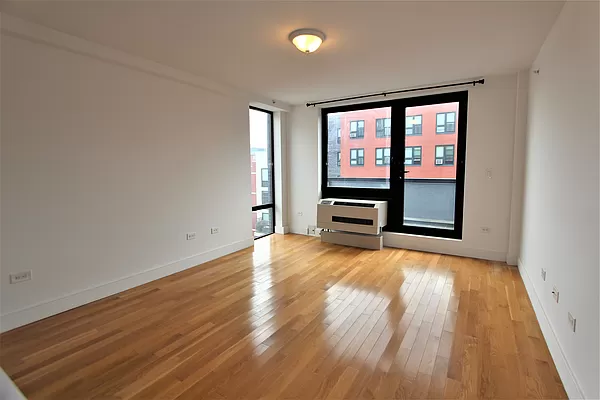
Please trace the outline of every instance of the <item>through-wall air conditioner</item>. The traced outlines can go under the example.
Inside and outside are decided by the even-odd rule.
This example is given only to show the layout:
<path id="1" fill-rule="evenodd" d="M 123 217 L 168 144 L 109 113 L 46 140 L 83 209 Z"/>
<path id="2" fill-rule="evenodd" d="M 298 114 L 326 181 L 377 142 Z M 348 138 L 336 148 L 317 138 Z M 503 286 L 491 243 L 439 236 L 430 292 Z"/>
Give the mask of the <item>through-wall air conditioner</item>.
<path id="1" fill-rule="evenodd" d="M 355 200 L 330 198 L 320 200 L 317 207 L 317 225 L 321 230 L 321 241 L 326 242 L 381 250 L 383 241 L 381 229 L 387 225 L 387 201 Z"/>

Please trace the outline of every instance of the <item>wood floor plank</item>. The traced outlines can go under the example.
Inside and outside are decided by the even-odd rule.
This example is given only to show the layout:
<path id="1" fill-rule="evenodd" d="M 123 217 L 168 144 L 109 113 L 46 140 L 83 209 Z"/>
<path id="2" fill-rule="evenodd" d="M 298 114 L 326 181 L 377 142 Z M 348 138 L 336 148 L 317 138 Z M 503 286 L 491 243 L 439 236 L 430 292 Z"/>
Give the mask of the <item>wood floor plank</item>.
<path id="1" fill-rule="evenodd" d="M 29 399 L 257 399 L 357 399 L 526 398 L 567 399 L 518 271 L 500 263 L 400 249 L 371 251 L 320 243 L 316 238 L 294 235 L 273 235 L 256 241 L 256 246 L 0 335 L 0 363 Z"/>

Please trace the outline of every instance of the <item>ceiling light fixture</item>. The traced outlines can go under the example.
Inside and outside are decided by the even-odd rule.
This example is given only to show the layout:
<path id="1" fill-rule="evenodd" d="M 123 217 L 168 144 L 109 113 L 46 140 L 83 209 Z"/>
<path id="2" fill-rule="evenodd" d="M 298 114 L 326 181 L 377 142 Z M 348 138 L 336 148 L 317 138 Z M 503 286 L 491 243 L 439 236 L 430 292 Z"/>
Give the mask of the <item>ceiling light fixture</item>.
<path id="1" fill-rule="evenodd" d="M 311 53 L 317 50 L 325 39 L 325 34 L 319 30 L 313 29 L 300 29 L 290 32 L 289 39 L 301 52 L 306 53 Z"/>

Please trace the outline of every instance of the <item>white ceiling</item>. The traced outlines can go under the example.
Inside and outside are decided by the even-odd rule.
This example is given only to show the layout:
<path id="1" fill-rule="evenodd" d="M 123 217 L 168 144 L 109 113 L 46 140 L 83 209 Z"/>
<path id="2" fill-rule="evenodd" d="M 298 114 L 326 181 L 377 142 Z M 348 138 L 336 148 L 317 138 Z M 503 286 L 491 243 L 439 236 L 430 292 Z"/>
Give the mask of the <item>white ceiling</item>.
<path id="1" fill-rule="evenodd" d="M 552 1 L 443 1 L 391 2 L 369 1 L 354 2 L 230 1 L 164 1 L 2 1 L 1 10 L 18 17 L 148 59 L 242 89 L 294 104 L 317 100 L 509 72 L 530 66 L 564 3 Z M 296 50 L 287 38 L 291 31 L 304 27 L 321 29 L 328 38 L 316 53 L 305 55 Z"/>

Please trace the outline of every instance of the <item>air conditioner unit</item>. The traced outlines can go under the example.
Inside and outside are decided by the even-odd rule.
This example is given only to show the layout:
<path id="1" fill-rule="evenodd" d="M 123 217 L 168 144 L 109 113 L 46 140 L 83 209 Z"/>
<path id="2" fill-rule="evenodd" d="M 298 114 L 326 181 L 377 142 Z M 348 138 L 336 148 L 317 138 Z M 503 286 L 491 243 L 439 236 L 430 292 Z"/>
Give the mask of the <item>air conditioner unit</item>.
<path id="1" fill-rule="evenodd" d="M 335 199 L 330 198 L 320 200 L 317 206 L 317 226 L 322 229 L 321 240 L 325 242 L 374 249 L 381 249 L 383 244 L 382 229 L 387 223 L 387 201 Z"/>

